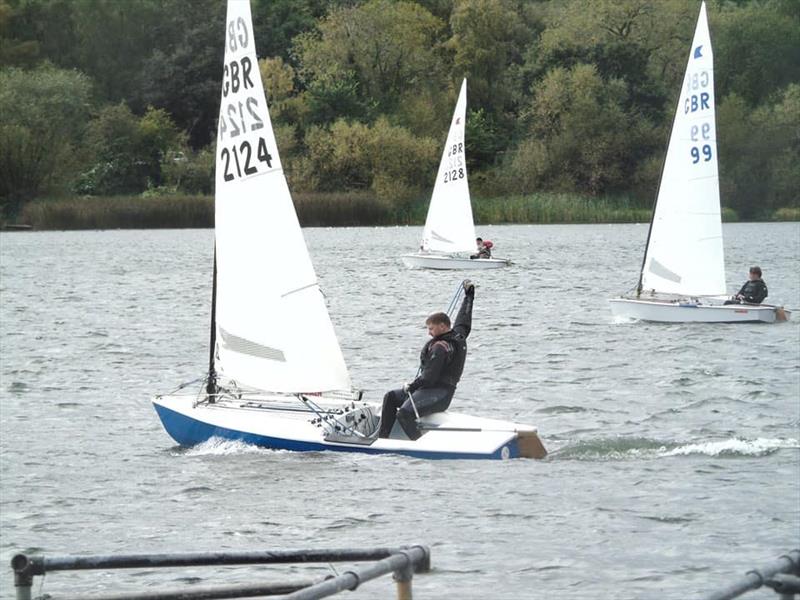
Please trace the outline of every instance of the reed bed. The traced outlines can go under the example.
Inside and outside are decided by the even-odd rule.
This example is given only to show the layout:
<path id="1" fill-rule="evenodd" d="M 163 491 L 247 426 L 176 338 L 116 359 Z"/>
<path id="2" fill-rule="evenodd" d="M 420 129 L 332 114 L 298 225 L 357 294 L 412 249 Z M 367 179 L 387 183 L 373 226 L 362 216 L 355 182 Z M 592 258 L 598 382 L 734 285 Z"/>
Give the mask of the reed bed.
<path id="1" fill-rule="evenodd" d="M 800 207 L 784 207 L 776 210 L 773 214 L 772 220 L 779 221 L 800 221 Z"/>
<path id="2" fill-rule="evenodd" d="M 214 197 L 191 195 L 160 195 L 156 196 L 86 197 L 35 201 L 25 206 L 17 222 L 28 224 L 39 230 L 115 229 L 131 228 L 211 228 L 214 223 Z M 652 208 L 642 206 L 629 198 L 597 198 L 567 194 L 538 193 L 522 196 L 473 198 L 473 211 L 476 224 L 638 223 L 649 222 Z M 293 197 L 301 226 L 343 226 L 420 225 L 424 223 L 429 201 L 428 196 L 409 201 L 380 201 L 370 192 L 343 192 L 339 193 L 294 193 Z M 773 213 L 772 220 L 800 221 L 800 208 L 782 208 Z M 723 221 L 738 221 L 736 211 L 723 207 Z"/>
<path id="3" fill-rule="evenodd" d="M 650 222 L 652 208 L 636 206 L 629 198 L 596 198 L 571 194 L 559 194 L 537 193 L 532 195 L 477 199 L 472 203 L 476 223 L 483 224 L 528 223 L 548 224 L 563 223 L 613 223 Z"/>
<path id="4" fill-rule="evenodd" d="M 104 197 L 81 197 L 65 199 L 36 201 L 26 205 L 23 210 L 19 221 L 32 225 L 34 229 L 49 230 L 116 229 L 200 228 L 214 227 L 214 199 L 208 196 L 171 195 L 150 197 L 132 196 Z"/>

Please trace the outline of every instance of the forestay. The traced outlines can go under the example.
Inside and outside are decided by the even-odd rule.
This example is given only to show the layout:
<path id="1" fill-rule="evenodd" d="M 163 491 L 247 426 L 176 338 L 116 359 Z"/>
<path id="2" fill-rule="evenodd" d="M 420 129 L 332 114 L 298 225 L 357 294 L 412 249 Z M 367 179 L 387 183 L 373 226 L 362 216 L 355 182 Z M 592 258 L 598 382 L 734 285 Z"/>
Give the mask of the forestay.
<path id="1" fill-rule="evenodd" d="M 726 293 L 723 244 L 721 223 L 717 155 L 713 69 L 713 57 L 704 2 L 699 15 L 667 152 L 642 274 L 642 289 L 682 295 L 722 295 Z"/>
<path id="2" fill-rule="evenodd" d="M 350 389 L 350 379 L 298 221 L 279 157 L 257 62 L 249 2 L 229 2 L 227 11 L 225 59 L 216 156 L 216 227 L 217 291 L 215 367 L 219 375 L 245 386 L 267 391 L 295 393 Z"/>
<path id="3" fill-rule="evenodd" d="M 431 200 L 423 234 L 422 250 L 447 253 L 475 250 L 475 233 L 469 191 L 465 153 L 466 85 L 466 78 L 462 84 L 440 165 Z"/>

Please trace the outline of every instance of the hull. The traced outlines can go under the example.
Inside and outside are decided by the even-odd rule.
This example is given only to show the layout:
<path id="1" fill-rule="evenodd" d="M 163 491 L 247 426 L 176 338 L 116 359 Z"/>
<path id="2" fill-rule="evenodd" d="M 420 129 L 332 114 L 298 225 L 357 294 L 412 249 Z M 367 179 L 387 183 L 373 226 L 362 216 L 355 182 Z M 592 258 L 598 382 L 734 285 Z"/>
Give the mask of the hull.
<path id="1" fill-rule="evenodd" d="M 501 258 L 479 259 L 473 259 L 443 255 L 417 253 L 402 255 L 402 261 L 408 268 L 417 269 L 454 270 L 463 269 L 480 270 L 501 268 L 510 265 L 510 260 Z"/>
<path id="2" fill-rule="evenodd" d="M 662 301 L 620 298 L 609 300 L 614 317 L 620 317 L 647 321 L 664 322 L 708 322 L 727 323 L 760 322 L 770 323 L 788 319 L 789 312 L 779 307 L 764 305 L 735 305 L 705 304 L 694 301 Z"/>
<path id="3" fill-rule="evenodd" d="M 237 441 L 277 450 L 358 452 L 368 454 L 397 454 L 426 459 L 504 459 L 525 457 L 543 458 L 546 454 L 535 428 L 510 422 L 466 416 L 445 412 L 424 417 L 420 422 L 426 430 L 423 436 L 415 441 L 404 439 L 376 439 L 369 444 L 325 440 L 325 431 L 315 422 L 315 413 L 303 409 L 302 405 L 284 402 L 280 404 L 227 400 L 212 404 L 204 403 L 196 404 L 196 396 L 180 395 L 154 397 L 153 403 L 165 429 L 176 442 L 183 446 L 193 446 L 215 438 Z"/>

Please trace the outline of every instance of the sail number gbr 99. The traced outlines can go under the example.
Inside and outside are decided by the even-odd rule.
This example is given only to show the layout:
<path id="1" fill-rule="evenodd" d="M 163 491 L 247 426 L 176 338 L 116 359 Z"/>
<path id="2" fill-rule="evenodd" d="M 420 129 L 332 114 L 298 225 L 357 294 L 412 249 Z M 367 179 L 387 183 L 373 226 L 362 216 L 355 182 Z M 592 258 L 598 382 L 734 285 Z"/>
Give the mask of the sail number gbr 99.
<path id="1" fill-rule="evenodd" d="M 228 182 L 272 169 L 273 156 L 269 152 L 266 139 L 262 134 L 266 131 L 265 122 L 268 117 L 265 109 L 260 106 L 263 97 L 255 87 L 253 73 L 258 68 L 249 53 L 240 58 L 225 61 L 222 91 L 223 98 L 219 116 L 218 144 L 221 148 L 219 155 L 224 181 Z M 227 29 L 227 49 L 229 56 L 249 49 L 251 38 L 249 29 L 244 19 L 240 17 L 229 22 Z"/>

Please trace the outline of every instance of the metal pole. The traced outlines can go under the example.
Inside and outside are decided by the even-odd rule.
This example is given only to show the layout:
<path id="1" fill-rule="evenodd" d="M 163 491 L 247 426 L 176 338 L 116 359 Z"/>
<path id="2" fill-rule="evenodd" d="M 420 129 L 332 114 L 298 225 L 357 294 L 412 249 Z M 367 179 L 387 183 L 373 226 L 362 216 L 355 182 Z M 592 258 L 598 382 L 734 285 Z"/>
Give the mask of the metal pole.
<path id="1" fill-rule="evenodd" d="M 397 600 L 413 600 L 412 593 L 413 567 L 410 565 L 405 568 L 394 572 L 393 578 L 396 583 L 397 596 Z"/>
<path id="2" fill-rule="evenodd" d="M 754 569 L 749 571 L 745 574 L 744 578 L 732 585 L 716 593 L 707 596 L 706 600 L 731 600 L 751 590 L 757 589 L 763 585 L 765 581 L 769 579 L 774 575 L 778 573 L 796 573 L 800 568 L 800 550 L 794 550 L 782 556 L 775 562 L 760 569 Z"/>
<path id="3" fill-rule="evenodd" d="M 396 572 L 416 565 L 419 573 L 429 569 L 430 561 L 430 553 L 427 547 L 419 546 L 413 546 L 396 554 L 365 567 L 345 572 L 338 576 L 281 598 L 281 600 L 316 600 L 330 596 L 344 590 L 355 590 L 362 582 L 371 580 L 390 572 Z"/>
<path id="4" fill-rule="evenodd" d="M 15 555 L 11 561 L 11 566 L 14 571 L 14 582 L 16 593 L 16 600 L 31 600 L 31 595 L 33 580 L 33 575 L 22 570 L 28 560 L 22 555 Z"/>
<path id="5" fill-rule="evenodd" d="M 12 567 L 15 571 L 34 576 L 54 571 L 69 570 L 199 566 L 259 564 L 315 563 L 340 562 L 356 562 L 382 559 L 402 551 L 405 547 L 390 548 L 307 550 L 276 550 L 252 552 L 155 554 L 117 555 L 57 556 L 52 557 L 17 555 L 12 560 Z"/>
<path id="6" fill-rule="evenodd" d="M 185 586 L 179 589 L 140 593 L 140 592 L 114 594 L 106 596 L 90 596 L 91 600 L 214 600 L 236 598 L 246 598 L 282 595 L 306 588 L 318 582 L 311 580 L 299 580 L 292 582 L 280 582 L 226 586 L 201 587 Z M 86 595 L 60 598 L 62 600 L 86 600 Z"/>

